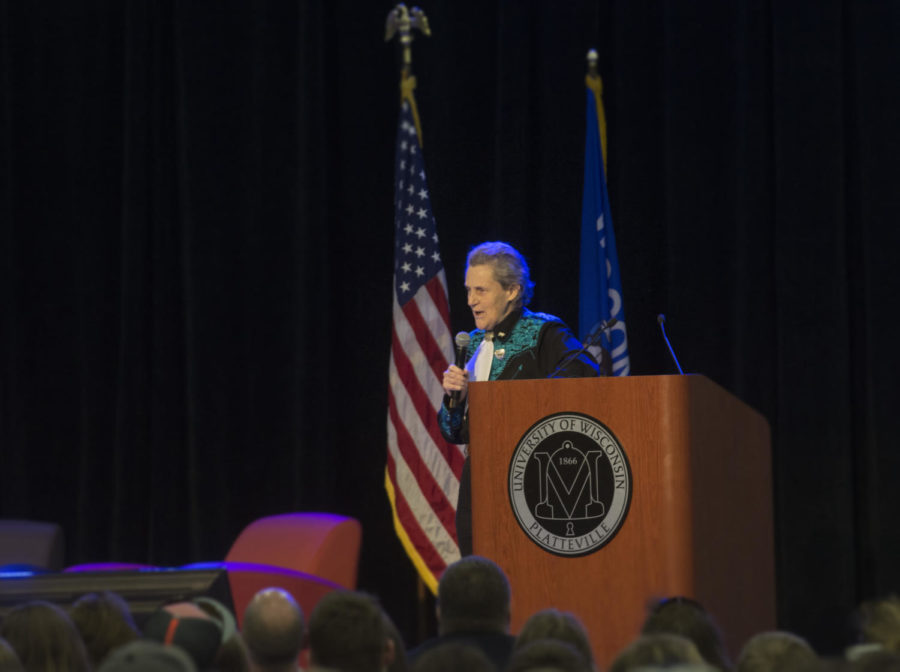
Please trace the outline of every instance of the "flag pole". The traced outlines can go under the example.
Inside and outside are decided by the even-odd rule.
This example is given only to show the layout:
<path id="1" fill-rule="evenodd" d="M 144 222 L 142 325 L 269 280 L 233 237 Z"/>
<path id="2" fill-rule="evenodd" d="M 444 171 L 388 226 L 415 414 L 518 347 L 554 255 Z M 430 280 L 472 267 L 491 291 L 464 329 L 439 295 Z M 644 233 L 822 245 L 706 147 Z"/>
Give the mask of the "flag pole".
<path id="1" fill-rule="evenodd" d="M 416 29 L 426 36 L 432 35 L 426 14 L 418 7 L 407 8 L 404 3 L 399 3 L 387 16 L 385 27 L 385 42 L 389 41 L 397 35 L 401 53 L 400 90 L 402 108 L 406 103 L 410 112 L 417 137 L 417 143 L 420 149 L 423 145 L 421 124 L 414 95 L 416 80 L 412 73 L 412 45 Z M 417 628 L 420 641 L 426 639 L 429 634 L 428 630 L 429 590 L 436 594 L 437 582 L 433 568 L 429 567 L 404 528 L 397 515 L 397 492 L 390 478 L 390 470 L 386 468 L 386 486 L 394 513 L 395 528 L 403 545 L 418 571 L 416 591 L 417 605 Z M 430 578 L 426 585 L 423 574 Z M 424 169 L 421 176 L 424 182 Z M 437 241 L 436 231 L 433 238 Z"/>
<path id="2" fill-rule="evenodd" d="M 603 332 L 600 345 L 592 351 L 607 375 L 629 375 L 630 367 L 621 281 L 606 180 L 607 148 L 607 131 L 602 96 L 602 81 L 597 71 L 598 53 L 592 48 L 587 54 L 588 72 L 585 78 L 586 90 L 586 124 L 584 162 L 584 185 L 582 197 L 581 236 L 579 286 L 579 335 L 586 335 L 593 330 L 594 325 L 612 322 L 615 326 L 612 330 Z"/>
<path id="3" fill-rule="evenodd" d="M 598 73 L 598 52 L 594 49 L 590 49 L 587 54 L 588 72 L 585 80 L 586 86 L 593 91 L 596 107 L 600 138 L 601 150 L 603 158 L 604 173 L 608 167 L 607 162 L 607 127 L 604 109 L 602 102 L 602 91 L 603 89 L 602 80 Z"/>

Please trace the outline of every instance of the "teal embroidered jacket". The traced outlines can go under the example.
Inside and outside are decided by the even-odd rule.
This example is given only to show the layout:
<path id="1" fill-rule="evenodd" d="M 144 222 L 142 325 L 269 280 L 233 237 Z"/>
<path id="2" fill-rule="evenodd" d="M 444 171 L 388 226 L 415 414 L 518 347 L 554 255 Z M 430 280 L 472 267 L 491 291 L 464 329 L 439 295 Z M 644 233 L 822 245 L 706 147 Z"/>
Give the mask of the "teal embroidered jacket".
<path id="1" fill-rule="evenodd" d="M 558 367 L 570 356 L 581 349 L 582 345 L 559 318 L 543 313 L 534 313 L 526 309 L 511 313 L 494 328 L 494 353 L 489 380 L 535 379 L 550 377 L 590 377 L 599 375 L 599 367 L 589 354 L 582 354 L 559 371 Z M 438 416 L 442 436 L 450 442 L 459 444 L 468 443 L 467 403 L 452 409 L 448 408 L 446 395 Z M 467 360 L 474 355 L 485 336 L 484 329 L 470 332 L 471 339 L 467 351 Z"/>

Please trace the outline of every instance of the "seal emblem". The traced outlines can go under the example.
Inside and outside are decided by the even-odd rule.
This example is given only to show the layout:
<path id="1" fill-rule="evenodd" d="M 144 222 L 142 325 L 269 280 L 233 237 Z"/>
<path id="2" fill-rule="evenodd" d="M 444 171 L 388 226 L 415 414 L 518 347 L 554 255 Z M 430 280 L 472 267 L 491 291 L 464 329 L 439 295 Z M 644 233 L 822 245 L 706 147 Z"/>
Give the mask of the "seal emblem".
<path id="1" fill-rule="evenodd" d="M 563 412 L 544 417 L 533 425 L 520 439 L 511 459 L 508 477 L 510 503 L 520 527 L 537 544 L 549 552 L 560 556 L 577 557 L 592 553 L 611 541 L 624 522 L 629 508 L 632 490 L 632 476 L 627 457 L 620 443 L 610 430 L 598 420 L 587 415 L 573 412 Z"/>

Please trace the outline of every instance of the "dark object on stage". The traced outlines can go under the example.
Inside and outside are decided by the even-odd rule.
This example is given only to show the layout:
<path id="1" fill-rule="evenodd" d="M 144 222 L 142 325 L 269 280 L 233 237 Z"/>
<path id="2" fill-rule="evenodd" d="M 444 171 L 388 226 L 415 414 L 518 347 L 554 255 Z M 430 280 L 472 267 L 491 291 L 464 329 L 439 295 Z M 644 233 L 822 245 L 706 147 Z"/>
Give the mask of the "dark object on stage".
<path id="1" fill-rule="evenodd" d="M 159 569 L 121 572 L 79 572 L 0 577 L 0 621 L 15 606 L 29 601 L 42 600 L 67 608 L 79 597 L 92 592 L 111 591 L 121 596 L 128 604 L 137 625 L 140 629 L 147 617 L 162 605 L 173 602 L 186 601 L 202 596 L 209 596 L 221 602 L 233 611 L 233 606 L 227 571 L 217 568 L 200 570 Z"/>
<path id="2" fill-rule="evenodd" d="M 0 567 L 13 566 L 28 566 L 46 571 L 60 571 L 64 565 L 64 538 L 62 529 L 58 524 L 23 520 L 12 520 L 2 519 L 0 523 Z"/>

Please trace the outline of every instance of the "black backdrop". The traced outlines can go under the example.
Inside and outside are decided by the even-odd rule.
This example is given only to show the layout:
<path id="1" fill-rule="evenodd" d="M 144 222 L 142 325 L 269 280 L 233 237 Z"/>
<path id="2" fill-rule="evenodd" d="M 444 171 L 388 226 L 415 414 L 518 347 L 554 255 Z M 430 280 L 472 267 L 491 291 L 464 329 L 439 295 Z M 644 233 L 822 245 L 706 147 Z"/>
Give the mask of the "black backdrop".
<path id="1" fill-rule="evenodd" d="M 360 586 L 378 593 L 411 639 L 416 601 L 414 575 L 393 535 L 383 482 L 392 259 L 392 161 L 398 97 L 395 49 L 382 41 L 389 4 L 335 0 L 186 2 L 177 0 L 50 0 L 38 3 L 0 2 L 0 516 L 56 520 L 66 528 L 69 562 L 114 559 L 170 564 L 221 558 L 239 529 L 258 516 L 291 510 L 326 510 L 357 516 L 365 526 Z M 863 597 L 900 590 L 900 564 L 897 351 L 892 338 L 897 316 L 898 107 L 900 5 L 890 0 L 627 2 L 619 0 L 461 2 L 436 0 L 424 5 L 435 35 L 416 41 L 414 56 L 428 176 L 449 280 L 454 330 L 471 327 L 460 286 L 466 248 L 485 239 L 508 239 L 530 258 L 538 281 L 534 305 L 575 323 L 584 105 L 584 54 L 597 46 L 610 128 L 608 169 L 634 375 L 671 372 L 655 315 L 667 312 L 671 337 L 687 370 L 706 374 L 767 415 L 774 433 L 779 623 L 831 651 L 845 643 L 848 611 Z"/>

